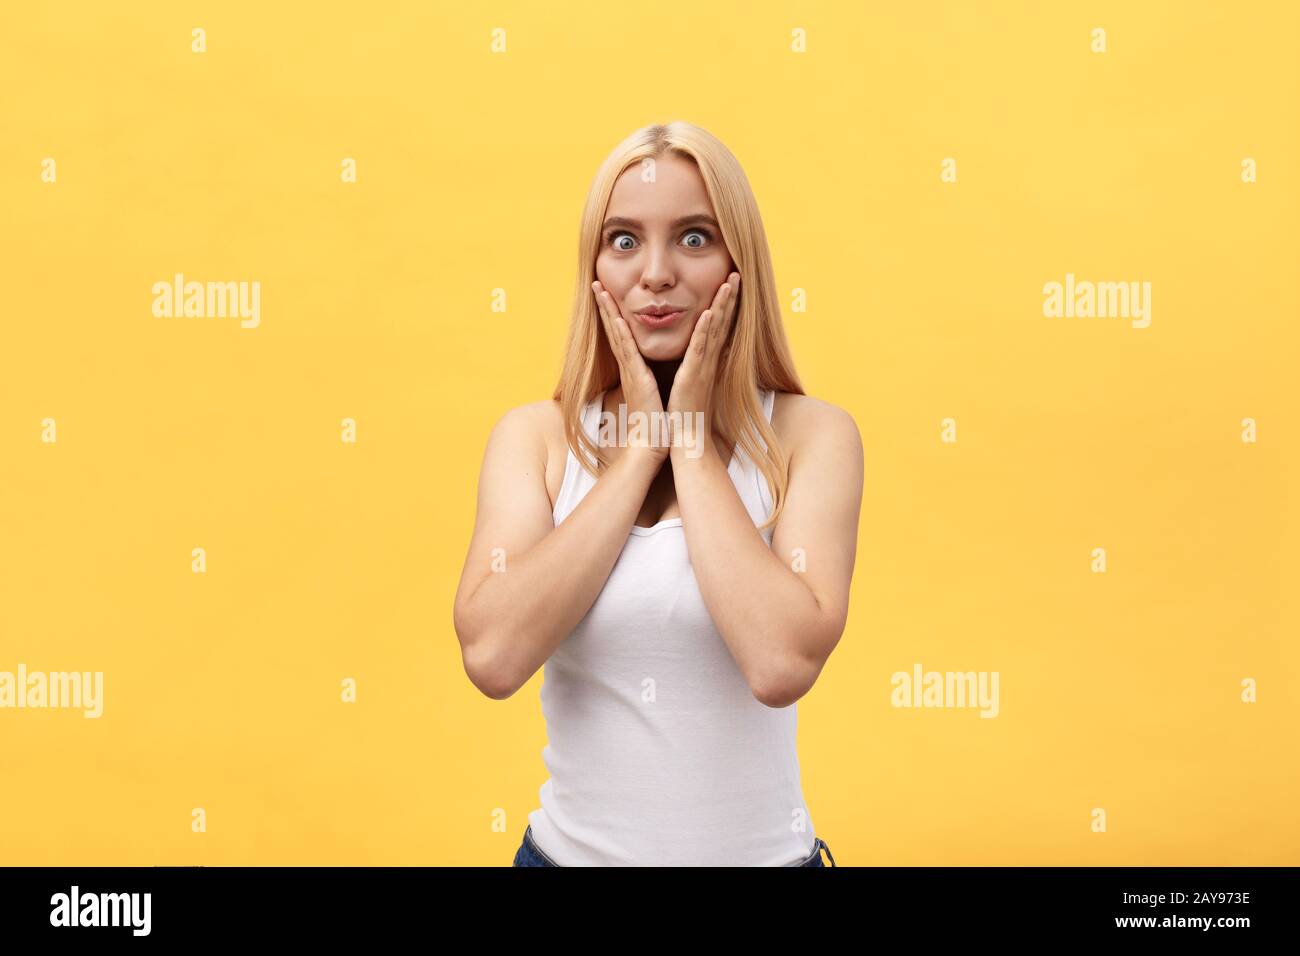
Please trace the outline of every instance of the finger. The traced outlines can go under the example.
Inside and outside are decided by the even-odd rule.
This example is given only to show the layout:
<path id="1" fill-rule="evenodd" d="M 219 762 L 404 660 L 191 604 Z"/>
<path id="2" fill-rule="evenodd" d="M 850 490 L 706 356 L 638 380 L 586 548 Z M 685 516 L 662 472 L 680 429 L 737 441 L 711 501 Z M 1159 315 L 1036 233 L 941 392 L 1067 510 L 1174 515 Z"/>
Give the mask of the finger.
<path id="1" fill-rule="evenodd" d="M 627 319 L 620 313 L 614 318 L 614 323 L 619 329 L 621 338 L 624 343 L 625 364 L 631 375 L 638 376 L 632 381 L 643 390 L 651 390 L 656 389 L 654 376 L 649 367 L 637 344 Z"/>
<path id="2" fill-rule="evenodd" d="M 618 303 L 606 292 L 606 306 L 610 311 L 612 323 L 617 330 L 623 347 L 623 357 L 629 368 L 649 374 L 649 370 L 641 353 L 631 330 L 629 320 L 624 316 Z"/>
<path id="3" fill-rule="evenodd" d="M 598 281 L 593 283 L 593 288 L 602 322 L 605 328 L 607 340 L 620 370 L 620 379 L 624 378 L 626 365 L 624 356 L 625 348 L 620 332 L 615 326 L 608 302 L 609 296 Z"/>
<path id="4" fill-rule="evenodd" d="M 736 271 L 729 279 L 729 284 L 732 290 L 729 296 L 728 307 L 728 313 L 726 327 L 729 329 L 735 318 L 738 312 L 740 288 L 740 275 Z"/>
<path id="5" fill-rule="evenodd" d="M 707 354 L 708 341 L 713 324 L 713 310 L 706 310 L 697 322 L 687 349 L 686 358 L 683 363 L 693 370 L 702 363 Z"/>
<path id="6" fill-rule="evenodd" d="M 714 359 L 718 352 L 732 300 L 731 287 L 728 282 L 724 282 L 715 295 L 714 304 L 710 311 L 719 318 L 715 321 L 711 320 L 708 339 L 705 350 L 705 357 L 710 360 Z"/>
<path id="7" fill-rule="evenodd" d="M 719 355 L 725 345 L 738 314 L 739 304 L 739 291 L 740 275 L 736 271 L 729 279 L 728 283 L 732 289 L 728 297 L 726 313 L 724 321 L 719 324 L 718 349 Z"/>
<path id="8" fill-rule="evenodd" d="M 620 378 L 626 390 L 630 385 L 633 389 L 649 387 L 648 383 L 653 381 L 653 375 L 640 352 L 627 320 L 617 302 L 607 291 L 600 287 L 598 299 L 606 325 L 607 336 L 618 363 Z"/>

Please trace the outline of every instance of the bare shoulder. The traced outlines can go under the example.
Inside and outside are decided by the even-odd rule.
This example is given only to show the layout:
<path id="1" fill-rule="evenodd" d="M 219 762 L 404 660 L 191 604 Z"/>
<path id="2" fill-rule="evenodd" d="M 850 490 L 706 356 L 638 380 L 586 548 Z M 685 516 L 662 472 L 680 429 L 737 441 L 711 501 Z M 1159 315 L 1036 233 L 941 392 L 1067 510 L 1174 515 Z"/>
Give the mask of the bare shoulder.
<path id="1" fill-rule="evenodd" d="M 545 458 L 543 463 L 546 487 L 552 506 L 556 504 L 568 456 L 568 449 L 562 407 L 559 401 L 547 398 L 524 406 L 531 410 L 539 436 L 545 448 Z"/>
<path id="2" fill-rule="evenodd" d="M 524 455 L 544 467 L 548 459 L 552 427 L 550 406 L 555 405 L 555 419 L 559 419 L 558 404 L 545 400 L 518 405 L 502 413 L 492 429 L 488 444 L 511 449 L 514 457 Z"/>
<path id="3" fill-rule="evenodd" d="M 530 409 L 540 436 L 545 443 L 548 450 L 548 461 L 553 460 L 555 448 L 563 449 L 566 443 L 562 407 L 559 401 L 552 399 L 543 399 L 523 407 Z"/>
<path id="4" fill-rule="evenodd" d="M 862 444 L 859 429 L 851 414 L 839 406 L 805 394 L 778 392 L 775 399 L 772 416 L 772 424 L 778 440 L 792 458 L 812 445 L 839 447 L 845 454 L 862 456 Z"/>
<path id="5" fill-rule="evenodd" d="M 507 460 L 496 458 L 496 454 L 504 455 L 515 464 L 509 467 L 523 469 L 522 474 L 539 475 L 544 484 L 553 507 L 563 480 L 567 454 L 567 446 L 560 403 L 551 399 L 544 399 L 516 406 L 503 413 L 494 426 L 489 441 L 489 453 L 495 448 L 494 460 Z"/>
<path id="6" fill-rule="evenodd" d="M 516 442 L 521 442 L 537 446 L 544 437 L 545 401 L 527 403 L 510 408 L 502 413 L 493 427 L 493 433 L 505 436 Z"/>

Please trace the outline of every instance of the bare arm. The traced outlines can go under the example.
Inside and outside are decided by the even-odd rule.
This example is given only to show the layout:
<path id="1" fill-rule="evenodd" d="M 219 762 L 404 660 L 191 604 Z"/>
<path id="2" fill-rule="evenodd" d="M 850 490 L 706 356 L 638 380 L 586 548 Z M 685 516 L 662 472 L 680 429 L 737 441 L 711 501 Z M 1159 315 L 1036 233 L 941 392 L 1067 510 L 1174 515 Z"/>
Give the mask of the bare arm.
<path id="1" fill-rule="evenodd" d="M 713 454 L 690 460 L 676 447 L 670 456 L 691 559 L 709 613 L 758 700 L 772 707 L 786 707 L 810 690 L 845 629 L 864 477 L 862 444 L 854 421 L 844 410 L 821 403 L 807 408 L 791 430 L 800 435 L 799 447 L 791 457 L 787 501 L 774 530 L 771 550 L 762 539 L 719 460 Z"/>
<path id="2" fill-rule="evenodd" d="M 467 676 L 485 694 L 494 699 L 506 699 L 523 686 L 584 617 L 599 594 L 626 543 L 631 528 L 665 455 L 653 449 L 625 447 L 569 516 L 555 527 L 545 481 L 546 451 L 543 402 L 510 410 L 495 426 L 488 441 L 480 475 L 476 523 L 455 599 L 453 618 Z"/>

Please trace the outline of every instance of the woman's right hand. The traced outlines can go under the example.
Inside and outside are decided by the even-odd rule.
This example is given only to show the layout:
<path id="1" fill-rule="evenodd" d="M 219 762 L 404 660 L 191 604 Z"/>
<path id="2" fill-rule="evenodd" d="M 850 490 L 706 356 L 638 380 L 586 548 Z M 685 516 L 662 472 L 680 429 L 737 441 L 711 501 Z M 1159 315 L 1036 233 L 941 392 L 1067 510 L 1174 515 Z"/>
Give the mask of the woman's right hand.
<path id="1" fill-rule="evenodd" d="M 651 453 L 662 461 L 668 457 L 670 449 L 659 436 L 660 423 L 664 421 L 664 410 L 657 381 L 640 352 L 627 321 L 616 301 L 597 279 L 592 286 L 610 347 L 618 364 L 623 402 L 627 406 L 628 447 Z M 634 412 L 644 413 L 643 433 L 639 439 L 633 434 Z"/>

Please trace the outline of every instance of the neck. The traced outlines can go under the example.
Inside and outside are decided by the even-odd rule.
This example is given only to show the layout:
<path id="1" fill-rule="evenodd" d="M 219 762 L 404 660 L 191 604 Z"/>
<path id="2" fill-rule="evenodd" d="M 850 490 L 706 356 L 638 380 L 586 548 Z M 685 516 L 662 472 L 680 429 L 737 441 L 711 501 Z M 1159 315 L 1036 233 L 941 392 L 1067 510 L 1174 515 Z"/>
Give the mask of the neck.
<path id="1" fill-rule="evenodd" d="M 661 399 L 662 406 L 667 409 L 671 392 L 676 374 L 683 360 L 683 358 L 664 360 L 647 360 L 646 364 L 650 369 L 655 377 Z M 617 387 L 617 392 L 620 397 L 620 401 L 625 401 L 626 397 L 622 391 L 621 382 Z"/>
<path id="2" fill-rule="evenodd" d="M 646 363 L 654 375 L 657 383 L 663 408 L 667 408 L 676 373 L 682 362 L 681 358 L 665 360 L 651 360 Z"/>

